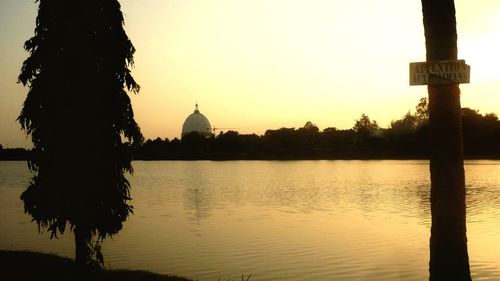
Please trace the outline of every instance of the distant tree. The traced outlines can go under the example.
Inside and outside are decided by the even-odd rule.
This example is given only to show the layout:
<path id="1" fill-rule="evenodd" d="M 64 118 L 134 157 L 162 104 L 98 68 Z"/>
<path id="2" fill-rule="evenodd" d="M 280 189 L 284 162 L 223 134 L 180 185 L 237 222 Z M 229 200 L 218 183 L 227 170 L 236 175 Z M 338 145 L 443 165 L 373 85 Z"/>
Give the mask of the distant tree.
<path id="1" fill-rule="evenodd" d="M 311 121 L 307 121 L 305 125 L 301 129 L 314 133 L 318 133 L 319 132 L 319 128 L 315 125 L 317 124 L 312 123 Z"/>
<path id="2" fill-rule="evenodd" d="M 429 118 L 428 101 L 426 97 L 422 97 L 419 101 L 419 102 L 415 108 L 416 111 L 415 114 L 417 125 L 418 126 L 420 126 L 425 124 L 428 122 Z"/>
<path id="3" fill-rule="evenodd" d="M 168 159 L 171 155 L 172 150 L 171 145 L 167 137 L 163 140 L 158 137 L 154 140 L 148 139 L 138 150 L 137 154 L 141 159 L 150 160 Z"/>
<path id="4" fill-rule="evenodd" d="M 117 0 L 66 1 L 55 1 L 39 0 L 39 7 L 34 36 L 23 45 L 30 55 L 24 62 L 19 77 L 19 82 L 30 88 L 18 120 L 22 127 L 33 140 L 32 159 L 28 161 L 30 169 L 35 174 L 26 191 L 21 195 L 26 213 L 30 214 L 41 229 L 47 229 L 53 238 L 64 233 L 67 223 L 75 235 L 75 259 L 80 268 L 85 268 L 96 261 L 102 263 L 102 256 L 98 247 L 93 247 L 94 238 L 98 241 L 118 233 L 132 210 L 130 194 L 130 185 L 123 173 L 132 173 L 132 148 L 142 142 L 142 135 L 135 121 L 131 104 L 126 89 L 137 94 L 140 88 L 133 78 L 129 69 L 133 62 L 134 47 L 123 29 L 123 17 Z"/>
<path id="5" fill-rule="evenodd" d="M 207 141 L 208 139 L 203 135 L 197 132 L 192 132 L 187 134 L 186 134 L 182 137 L 181 141 L 181 145 L 184 152 L 195 152 L 199 153 L 201 152 L 205 152 L 207 147 Z"/>
<path id="6" fill-rule="evenodd" d="M 181 143 L 181 141 L 177 138 L 175 138 L 170 142 L 172 146 L 176 146 L 176 147 L 180 145 Z"/>
<path id="7" fill-rule="evenodd" d="M 271 158 L 290 158 L 295 149 L 300 141 L 298 137 L 297 130 L 294 128 L 281 128 L 276 130 L 267 130 L 262 138 L 264 153 Z"/>
<path id="8" fill-rule="evenodd" d="M 365 114 L 362 114 L 360 119 L 356 120 L 353 130 L 356 134 L 354 139 L 355 147 L 362 150 L 364 152 L 356 152 L 360 154 L 365 154 L 369 150 L 376 153 L 380 153 L 383 149 L 385 143 L 384 134 L 384 130 L 380 129 L 377 122 L 375 120 L 371 121 L 369 117 Z"/>
<path id="9" fill-rule="evenodd" d="M 487 113 L 484 118 L 489 122 L 493 123 L 494 124 L 498 124 L 499 118 L 498 120 L 498 116 L 494 113 Z"/>
<path id="10" fill-rule="evenodd" d="M 230 152 L 235 153 L 240 151 L 241 147 L 241 141 L 239 133 L 235 131 L 230 130 L 230 131 L 224 133 L 222 132 L 215 138 L 214 145 L 216 150 L 220 152 Z"/>
<path id="11" fill-rule="evenodd" d="M 319 136 L 319 128 L 313 123 L 309 121 L 301 128 L 300 128 L 296 131 L 299 138 L 301 139 L 310 145 L 314 143 L 316 138 Z"/>
<path id="12" fill-rule="evenodd" d="M 319 128 L 315 124 L 308 120 L 304 126 L 296 131 L 296 140 L 294 149 L 296 154 L 301 158 L 313 158 L 316 153 L 320 135 L 319 132 Z"/>
<path id="13" fill-rule="evenodd" d="M 414 133 L 418 123 L 418 120 L 416 116 L 411 114 L 412 113 L 408 112 L 400 119 L 395 121 L 392 121 L 390 127 L 393 133 L 400 135 L 403 134 L 409 134 Z"/>
<path id="14" fill-rule="evenodd" d="M 369 136 L 373 134 L 379 127 L 376 121 L 375 120 L 371 121 L 369 117 L 365 114 L 363 113 L 360 118 L 356 121 L 353 127 L 353 130 L 357 133 L 364 136 Z"/>
<path id="15" fill-rule="evenodd" d="M 327 134 L 333 134 L 339 130 L 335 127 L 329 127 L 324 129 L 323 129 L 322 133 Z"/>
<path id="16" fill-rule="evenodd" d="M 276 147 L 285 148 L 289 148 L 293 146 L 297 142 L 297 138 L 296 129 L 294 128 L 279 128 L 281 129 L 273 130 L 266 130 L 265 134 L 264 134 L 263 138 L 266 143 Z"/>
<path id="17" fill-rule="evenodd" d="M 408 111 L 406 114 L 401 117 L 401 119 L 392 121 L 389 129 L 385 130 L 385 134 L 388 139 L 388 148 L 391 152 L 397 155 L 415 156 L 419 154 L 420 148 L 417 141 L 417 129 L 422 127 L 417 127 L 418 125 L 417 117 Z"/>
<path id="18" fill-rule="evenodd" d="M 239 134 L 239 140 L 244 151 L 250 158 L 254 158 L 259 157 L 261 150 L 260 152 L 261 144 L 261 139 L 258 135 L 254 134 L 247 134 L 243 135 Z"/>
<path id="19" fill-rule="evenodd" d="M 464 118 L 469 121 L 477 123 L 478 121 L 479 123 L 483 116 L 479 113 L 479 110 L 468 108 L 462 108 L 461 111 L 461 115 L 463 120 Z"/>
<path id="20" fill-rule="evenodd" d="M 482 157 L 485 155 L 494 155 L 500 153 L 500 148 L 497 143 L 500 143 L 500 122 L 496 114 L 492 113 L 484 115 L 480 114 L 478 110 L 467 108 L 462 108 L 462 130 L 464 145 L 464 153 L 469 156 Z"/>

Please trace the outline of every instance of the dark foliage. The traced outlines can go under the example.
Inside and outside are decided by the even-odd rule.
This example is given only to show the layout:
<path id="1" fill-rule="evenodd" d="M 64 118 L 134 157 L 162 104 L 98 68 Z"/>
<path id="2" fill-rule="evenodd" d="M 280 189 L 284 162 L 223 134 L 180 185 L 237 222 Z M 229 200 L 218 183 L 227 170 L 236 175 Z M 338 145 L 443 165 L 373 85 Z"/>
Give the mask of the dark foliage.
<path id="1" fill-rule="evenodd" d="M 132 171 L 131 163 L 133 146 L 140 144 L 142 140 L 141 132 L 135 121 L 127 90 L 137 93 L 140 88 L 131 75 L 129 68 L 133 63 L 134 48 L 123 28 L 123 17 L 117 0 L 68 1 L 64 0 L 40 0 L 34 36 L 26 42 L 24 47 L 30 54 L 23 64 L 18 81 L 30 89 L 18 119 L 22 127 L 31 137 L 33 145 L 29 167 L 35 174 L 28 188 L 21 197 L 25 205 L 25 211 L 31 215 L 40 228 L 48 229 L 54 237 L 63 233 L 68 223 L 73 231 L 78 230 L 86 240 L 90 234 L 102 239 L 118 232 L 132 209 L 128 202 L 130 198 L 130 185 L 123 173 Z"/>
<path id="2" fill-rule="evenodd" d="M 313 123 L 307 122 L 302 128 L 283 128 L 275 130 L 267 130 L 263 136 L 251 135 L 243 135 L 234 131 L 222 132 L 214 137 L 206 138 L 195 133 L 186 136 L 181 140 L 175 139 L 171 141 L 159 139 L 147 140 L 139 150 L 136 159 L 152 160 L 171 159 L 187 160 L 194 159 L 297 159 L 420 159 L 429 157 L 429 127 L 426 98 L 423 98 L 416 107 L 416 113 L 408 112 L 399 119 L 391 122 L 390 128 L 380 128 L 375 121 L 371 121 L 368 116 L 363 114 L 354 124 L 353 129 L 341 130 L 331 127 L 321 131 Z M 463 108 L 462 113 L 463 131 L 465 155 L 469 158 L 500 158 L 500 122 L 495 114 L 482 115 L 474 110 Z"/>
<path id="3" fill-rule="evenodd" d="M 332 127 L 326 128 L 321 131 L 313 124 L 309 122 L 303 127 L 297 129 L 293 128 L 283 128 L 275 130 L 268 130 L 261 136 L 254 134 L 240 134 L 235 131 L 221 132 L 216 137 L 206 138 L 195 133 L 186 136 L 181 140 L 176 138 L 172 140 L 157 138 L 153 140 L 148 139 L 144 144 L 137 149 L 135 159 L 150 160 L 184 160 L 205 159 L 220 160 L 241 159 L 415 159 L 428 158 L 429 150 L 429 125 L 426 110 L 426 99 L 422 98 L 415 113 L 408 112 L 399 119 L 392 121 L 389 128 L 373 128 L 362 138 L 354 129 L 342 130 Z M 464 146 L 465 156 L 470 159 L 500 159 L 500 121 L 495 113 L 480 114 L 478 110 L 463 108 L 462 115 Z M 26 159 L 28 151 L 21 149 L 3 149 L 4 155 L 0 149 L 0 159 L 7 160 Z"/>

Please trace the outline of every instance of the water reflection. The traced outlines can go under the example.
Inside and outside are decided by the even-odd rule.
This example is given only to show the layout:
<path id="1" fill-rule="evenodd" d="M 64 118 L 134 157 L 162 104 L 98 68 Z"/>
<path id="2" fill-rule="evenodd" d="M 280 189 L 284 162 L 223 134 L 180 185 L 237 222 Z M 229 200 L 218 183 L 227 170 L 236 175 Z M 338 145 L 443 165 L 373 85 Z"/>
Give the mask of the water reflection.
<path id="1" fill-rule="evenodd" d="M 373 281 L 421 281 L 429 278 L 430 200 L 427 161 L 229 161 L 219 162 L 153 161 L 134 163 L 136 173 L 130 179 L 134 187 L 132 193 L 135 215 L 130 217 L 122 232 L 104 245 L 107 256 L 107 265 L 114 268 L 145 269 L 160 273 L 181 275 L 196 280 L 241 280 L 241 273 L 252 273 L 252 281 L 360 280 Z M 468 185 L 468 231 L 471 275 L 474 281 L 500 280 L 500 165 L 466 165 Z M 18 178 L 30 179 L 24 163 L 0 163 L 0 248 L 37 250 L 73 256 L 72 236 L 63 236 L 61 240 L 50 240 L 36 233 L 36 227 L 24 213 L 18 196 L 25 186 Z"/>
<path id="2" fill-rule="evenodd" d="M 388 212 L 419 219 L 426 226 L 430 225 L 430 211 L 428 181 L 420 176 L 427 171 L 426 161 L 397 163 L 398 174 L 389 173 L 395 163 L 390 161 L 355 161 L 339 162 L 333 161 L 239 162 L 230 162 L 210 163 L 203 160 L 176 164 L 179 171 L 170 172 L 188 176 L 182 179 L 183 203 L 189 216 L 195 220 L 206 219 L 214 213 L 216 208 L 220 209 L 227 205 L 242 205 L 273 206 L 282 210 L 304 213 L 319 211 L 349 213 L 351 209 L 360 209 L 369 218 L 374 212 Z M 216 171 L 208 167 L 213 166 L 218 166 Z M 252 170 L 251 174 L 245 172 L 246 168 Z"/>
<path id="3" fill-rule="evenodd" d="M 194 187 L 185 188 L 184 197 L 185 198 L 184 203 L 185 207 L 189 210 L 192 215 L 191 218 L 199 222 L 201 219 L 209 217 L 211 214 L 212 205 L 211 202 L 211 197 L 207 190 L 199 186 Z"/>
<path id="4" fill-rule="evenodd" d="M 429 262 L 430 281 L 440 281 L 444 280 L 463 281 L 471 281 L 469 260 L 467 248 L 467 239 L 466 235 L 440 235 L 434 226 L 431 228 L 430 249 L 430 264 Z"/>
<path id="5" fill-rule="evenodd" d="M 470 269 L 467 245 L 466 226 L 466 193 L 464 179 L 464 170 L 460 167 L 460 163 L 456 163 L 456 168 L 450 174 L 450 170 L 442 169 L 447 167 L 441 163 L 436 164 L 431 161 L 431 179 L 433 177 L 431 191 L 431 211 L 432 221 L 430 243 L 430 261 L 429 263 L 430 281 L 452 280 L 455 281 L 471 281 Z M 440 174 L 441 177 L 436 176 L 436 172 Z M 442 177 L 443 174 L 448 177 Z"/>

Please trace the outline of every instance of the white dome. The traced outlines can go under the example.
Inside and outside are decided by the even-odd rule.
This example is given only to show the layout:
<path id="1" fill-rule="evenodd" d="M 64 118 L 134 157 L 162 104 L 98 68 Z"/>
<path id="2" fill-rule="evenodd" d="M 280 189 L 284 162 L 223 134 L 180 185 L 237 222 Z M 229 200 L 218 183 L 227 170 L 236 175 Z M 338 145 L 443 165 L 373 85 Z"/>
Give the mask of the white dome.
<path id="1" fill-rule="evenodd" d="M 209 121 L 204 115 L 200 113 L 198 109 L 198 105 L 196 103 L 196 107 L 194 112 L 187 117 L 183 125 L 182 130 L 182 136 L 184 136 L 190 133 L 195 132 L 207 137 L 212 135 L 212 129 Z"/>

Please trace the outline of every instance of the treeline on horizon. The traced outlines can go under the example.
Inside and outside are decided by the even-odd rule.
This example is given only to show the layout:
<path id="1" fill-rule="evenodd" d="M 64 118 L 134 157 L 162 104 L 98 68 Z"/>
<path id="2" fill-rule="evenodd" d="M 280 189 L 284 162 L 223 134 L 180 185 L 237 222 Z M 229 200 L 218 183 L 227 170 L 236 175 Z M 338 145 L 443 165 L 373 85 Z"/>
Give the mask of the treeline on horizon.
<path id="1" fill-rule="evenodd" d="M 188 134 L 180 140 L 176 138 L 172 140 L 157 138 L 153 140 L 149 139 L 138 149 L 135 159 L 146 160 L 282 160 L 305 159 L 428 159 L 429 145 L 429 132 L 427 98 L 421 98 L 413 113 L 409 111 L 399 119 L 391 122 L 389 128 L 381 128 L 376 121 L 363 114 L 355 122 L 351 129 L 338 129 L 332 126 L 321 131 L 314 123 L 308 122 L 301 128 L 284 128 L 273 130 L 268 130 L 261 136 L 254 134 L 240 134 L 236 131 L 222 132 L 215 136 L 207 138 L 195 133 Z M 490 113 L 483 115 L 477 110 L 462 107 L 462 119 L 464 146 L 464 154 L 466 158 L 485 159 L 500 159 L 500 122 L 496 114 Z"/>
<path id="2" fill-rule="evenodd" d="M 408 112 L 399 119 L 392 121 L 388 128 L 381 128 L 376 121 L 363 114 L 355 122 L 351 129 L 338 129 L 332 126 L 321 131 L 313 122 L 307 122 L 302 128 L 282 128 L 274 130 L 268 130 L 261 136 L 254 134 L 240 134 L 236 131 L 221 132 L 217 135 L 208 138 L 195 133 L 188 134 L 180 139 L 148 139 L 135 149 L 135 160 L 278 160 L 313 159 L 427 159 L 429 148 L 429 130 L 427 104 L 427 98 L 422 98 L 416 107 L 414 113 Z M 500 159 L 500 121 L 495 113 L 480 114 L 478 110 L 467 108 L 462 108 L 462 126 L 465 158 L 472 159 Z M 3 149 L 0 144 L 0 160 L 26 160 L 29 156 L 29 151 L 20 148 L 12 149 Z"/>

